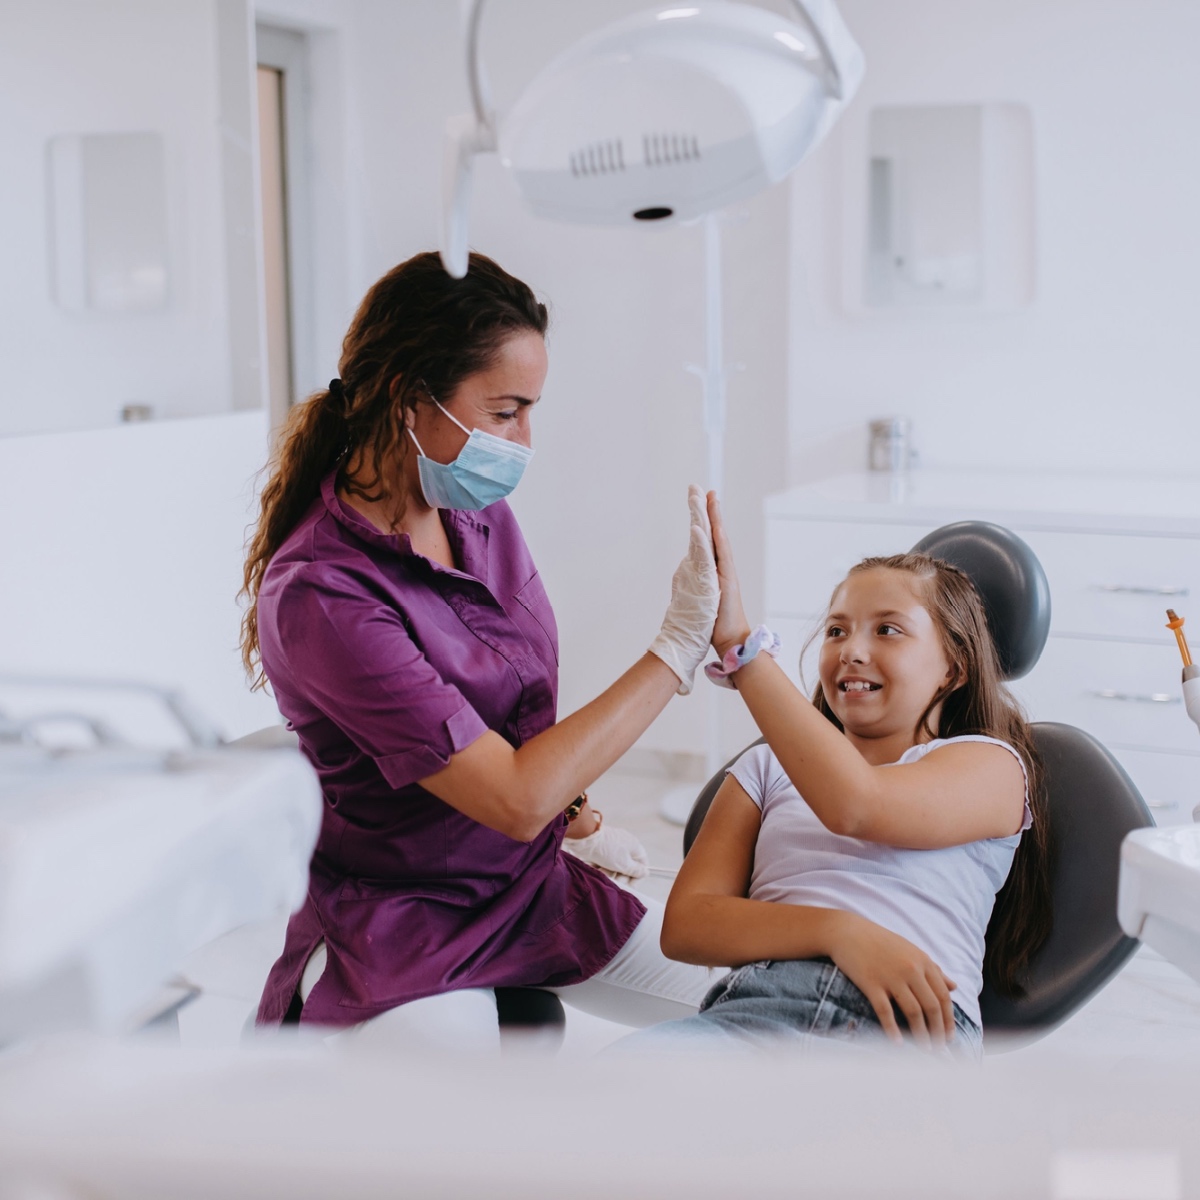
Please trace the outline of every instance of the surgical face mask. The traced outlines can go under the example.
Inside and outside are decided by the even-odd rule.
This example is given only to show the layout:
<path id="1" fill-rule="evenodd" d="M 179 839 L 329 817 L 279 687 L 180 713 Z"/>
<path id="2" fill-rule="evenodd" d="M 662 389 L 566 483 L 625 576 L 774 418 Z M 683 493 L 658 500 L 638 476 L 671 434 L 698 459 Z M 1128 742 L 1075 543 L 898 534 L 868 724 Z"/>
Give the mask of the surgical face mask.
<path id="1" fill-rule="evenodd" d="M 446 464 L 438 463 L 426 455 L 410 428 L 407 432 L 419 452 L 418 465 L 419 479 L 426 503 L 438 508 L 478 511 L 508 496 L 517 486 L 533 453 L 532 449 L 477 429 L 469 430 L 435 400 L 440 411 L 468 434 L 468 441 L 453 461 Z"/>

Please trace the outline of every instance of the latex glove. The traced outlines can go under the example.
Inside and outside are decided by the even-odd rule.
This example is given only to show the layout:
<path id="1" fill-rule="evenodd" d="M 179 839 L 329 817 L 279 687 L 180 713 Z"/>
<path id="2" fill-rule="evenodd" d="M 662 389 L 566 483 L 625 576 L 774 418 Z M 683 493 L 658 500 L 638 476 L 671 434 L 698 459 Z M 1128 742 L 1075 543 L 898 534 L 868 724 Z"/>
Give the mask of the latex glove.
<path id="1" fill-rule="evenodd" d="M 697 485 L 690 485 L 688 496 L 691 524 L 688 551 L 673 577 L 671 599 L 660 632 L 648 649 L 669 666 L 681 680 L 677 694 L 686 695 L 691 691 L 695 672 L 707 655 L 720 600 L 720 590 L 705 495 Z"/>
<path id="2" fill-rule="evenodd" d="M 647 853 L 638 839 L 629 831 L 602 823 L 600 827 L 585 838 L 564 838 L 562 845 L 563 850 L 610 874 L 636 879 L 646 876 L 649 868 Z"/>

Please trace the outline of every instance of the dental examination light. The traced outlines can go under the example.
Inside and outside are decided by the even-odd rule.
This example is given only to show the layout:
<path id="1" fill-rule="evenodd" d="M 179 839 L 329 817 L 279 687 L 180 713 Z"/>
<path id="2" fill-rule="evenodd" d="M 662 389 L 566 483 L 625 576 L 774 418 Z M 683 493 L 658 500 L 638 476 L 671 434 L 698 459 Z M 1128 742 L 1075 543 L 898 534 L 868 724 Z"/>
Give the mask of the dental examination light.
<path id="1" fill-rule="evenodd" d="M 550 62 L 528 85 L 508 114 L 493 111 L 481 67 L 479 39 L 483 0 L 472 0 L 467 20 L 467 66 L 474 113 L 452 119 L 447 126 L 441 256 L 447 271 L 456 278 L 466 275 L 472 166 L 476 154 L 497 152 L 530 210 L 539 216 L 582 224 L 607 226 L 692 220 L 749 196 L 786 177 L 821 140 L 858 87 L 863 71 L 863 57 L 831 0 L 792 0 L 796 20 L 727 0 L 709 0 L 637 13 L 592 33 Z"/>

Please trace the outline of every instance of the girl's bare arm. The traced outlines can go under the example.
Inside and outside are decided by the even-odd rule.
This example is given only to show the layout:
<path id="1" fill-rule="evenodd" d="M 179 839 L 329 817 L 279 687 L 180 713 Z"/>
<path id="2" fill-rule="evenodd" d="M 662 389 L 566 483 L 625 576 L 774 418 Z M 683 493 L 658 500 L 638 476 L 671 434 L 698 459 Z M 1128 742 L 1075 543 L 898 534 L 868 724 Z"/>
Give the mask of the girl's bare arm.
<path id="1" fill-rule="evenodd" d="M 839 914 L 831 910 L 766 903 L 747 899 L 756 841 L 760 825 L 759 810 L 735 778 L 726 776 L 673 886 L 666 906 L 661 941 L 664 954 L 677 960 L 715 966 L 735 966 L 764 959 L 801 959 L 828 955 Z"/>
<path id="2" fill-rule="evenodd" d="M 945 1042 L 954 1034 L 950 990 L 955 986 L 929 957 L 906 940 L 857 915 L 837 910 L 747 899 L 760 820 L 759 809 L 734 777 L 727 776 L 677 877 L 666 906 L 661 942 L 664 953 L 675 960 L 728 967 L 765 959 L 831 958 L 867 997 L 887 1034 L 897 1041 L 901 1035 L 892 1003 L 902 1012 L 915 1039 L 924 1044 Z"/>

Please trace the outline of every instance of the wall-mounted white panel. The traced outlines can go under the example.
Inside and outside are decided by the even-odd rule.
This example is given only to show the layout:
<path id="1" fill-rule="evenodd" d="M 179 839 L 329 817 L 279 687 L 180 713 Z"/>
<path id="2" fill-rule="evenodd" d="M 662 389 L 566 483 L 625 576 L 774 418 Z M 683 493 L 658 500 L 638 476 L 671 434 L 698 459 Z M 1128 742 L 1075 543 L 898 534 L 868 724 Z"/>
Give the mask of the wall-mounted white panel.
<path id="1" fill-rule="evenodd" d="M 130 313 L 162 310 L 168 304 L 169 262 L 164 141 L 159 133 L 147 133 L 60 135 L 49 140 L 48 155 L 52 277 L 54 300 L 66 310 L 108 313 Z"/>
<path id="2" fill-rule="evenodd" d="M 861 272 L 863 304 L 871 308 L 982 305 L 995 309 L 1019 307 L 1032 301 L 1034 290 L 1033 225 L 1033 141 L 1031 113 L 1023 104 L 890 105 L 874 108 L 869 117 L 865 247 Z"/>
<path id="3" fill-rule="evenodd" d="M 148 406 L 159 419 L 222 412 L 233 406 L 219 116 L 219 55 L 214 0 L 129 0 L 100 4 L 82 0 L 40 0 L 35 4 L 4 4 L 0 56 L 0 159 L 5 165 L 0 197 L 0 321 L 9 402 L 0 406 L 0 437 L 115 425 L 130 405 Z M 164 247 L 169 277 L 163 292 L 159 276 L 137 264 L 116 288 L 108 249 L 87 259 L 86 193 L 93 184 L 122 198 L 91 231 L 94 246 Z M 158 201 L 110 153 L 127 135 L 156 134 L 162 159 L 140 175 L 157 178 Z M 100 305 L 128 304 L 131 295 L 141 307 L 101 313 L 90 306 L 89 291 Z M 99 138 L 101 163 L 91 162 L 91 137 Z M 113 216 L 124 224 L 121 239 L 111 237 Z"/>
<path id="4" fill-rule="evenodd" d="M 871 112 L 869 140 L 870 238 L 866 277 L 867 303 L 874 305 L 969 302 L 979 299 L 982 276 L 981 106 L 973 105 L 921 107 L 882 107 Z"/>

